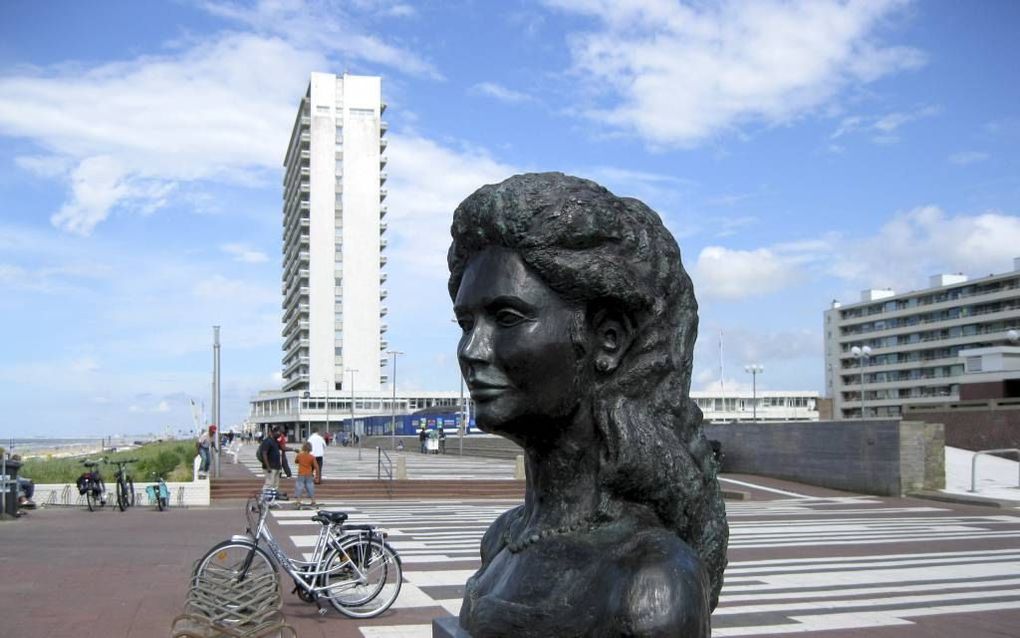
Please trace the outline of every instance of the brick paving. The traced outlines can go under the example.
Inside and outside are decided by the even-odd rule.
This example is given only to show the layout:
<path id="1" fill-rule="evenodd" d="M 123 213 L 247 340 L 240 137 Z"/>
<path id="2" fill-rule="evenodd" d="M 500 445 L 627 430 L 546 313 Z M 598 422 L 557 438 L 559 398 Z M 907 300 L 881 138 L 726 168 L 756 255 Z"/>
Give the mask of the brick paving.
<path id="1" fill-rule="evenodd" d="M 759 477 L 726 475 L 723 487 L 749 492 L 751 500 L 727 502 L 732 529 L 730 562 L 720 608 L 713 618 L 714 636 L 769 636 L 796 633 L 809 638 L 1020 637 L 1020 510 L 958 505 L 923 500 L 864 497 Z M 161 513 L 144 505 L 122 513 L 111 507 L 93 514 L 79 508 L 52 508 L 34 512 L 19 520 L 0 522 L 0 636 L 25 637 L 102 636 L 167 636 L 173 617 L 181 612 L 192 562 L 215 543 L 243 530 L 242 502 L 223 502 L 208 508 L 176 509 Z M 432 617 L 456 614 L 465 578 L 477 567 L 477 542 L 488 523 L 513 501 L 423 501 L 354 501 L 330 505 L 386 527 L 405 564 L 405 583 L 396 605 L 382 617 L 366 621 L 342 618 L 332 611 L 323 618 L 285 589 L 283 612 L 301 637 L 429 637 Z M 273 515 L 273 531 L 292 555 L 308 550 L 308 539 L 316 530 L 307 513 L 281 509 Z"/>

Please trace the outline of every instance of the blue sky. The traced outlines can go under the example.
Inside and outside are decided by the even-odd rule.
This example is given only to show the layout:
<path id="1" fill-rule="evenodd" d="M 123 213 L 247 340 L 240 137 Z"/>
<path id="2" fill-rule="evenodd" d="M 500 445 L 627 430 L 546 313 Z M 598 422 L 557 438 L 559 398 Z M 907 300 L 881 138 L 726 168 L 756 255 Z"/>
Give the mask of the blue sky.
<path id="1" fill-rule="evenodd" d="M 389 343 L 406 354 L 399 363 L 400 388 L 456 389 L 459 385 L 445 267 L 450 212 L 474 188 L 523 171 L 558 170 L 594 179 L 621 195 L 638 196 L 659 212 L 678 239 L 702 309 L 693 387 L 719 387 L 721 331 L 726 388 L 750 386 L 743 364 L 761 363 L 760 389 L 823 390 L 821 315 L 833 298 L 850 303 L 867 287 L 923 288 L 930 274 L 956 271 L 978 276 L 1007 271 L 1020 253 L 1020 42 L 1020 4 L 1009 2 L 673 2 L 650 0 L 560 0 L 408 3 L 356 0 L 349 2 L 5 3 L 0 22 L 0 315 L 7 340 L 0 356 L 0 398 L 6 413 L 0 436 L 139 433 L 191 427 L 189 398 L 210 404 L 212 324 L 222 325 L 223 422 L 243 420 L 250 395 L 279 383 L 281 158 L 310 71 L 379 74 L 389 108 Z"/>

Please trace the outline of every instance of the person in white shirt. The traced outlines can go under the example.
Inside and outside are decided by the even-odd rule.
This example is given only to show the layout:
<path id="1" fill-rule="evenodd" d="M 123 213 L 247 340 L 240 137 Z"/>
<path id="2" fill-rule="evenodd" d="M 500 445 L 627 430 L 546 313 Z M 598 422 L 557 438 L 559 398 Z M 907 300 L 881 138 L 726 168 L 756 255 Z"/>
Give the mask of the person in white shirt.
<path id="1" fill-rule="evenodd" d="M 311 445 L 311 454 L 317 459 L 319 470 L 315 483 L 320 483 L 323 475 L 323 467 L 326 444 L 325 439 L 319 434 L 317 429 L 313 428 L 312 433 L 306 441 Z"/>

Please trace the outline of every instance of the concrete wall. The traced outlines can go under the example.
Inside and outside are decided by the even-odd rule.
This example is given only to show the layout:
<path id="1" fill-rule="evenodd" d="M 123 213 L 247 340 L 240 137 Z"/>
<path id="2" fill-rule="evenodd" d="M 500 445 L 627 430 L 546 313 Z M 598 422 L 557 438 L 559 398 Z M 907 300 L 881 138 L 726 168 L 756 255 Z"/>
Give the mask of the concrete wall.
<path id="1" fill-rule="evenodd" d="M 199 480 L 191 482 L 166 482 L 170 492 L 170 507 L 206 506 L 210 505 L 210 480 Z M 80 495 L 75 484 L 36 484 L 33 499 L 38 505 L 73 506 L 86 507 L 84 497 Z M 153 483 L 137 482 L 134 484 L 136 497 L 136 507 L 156 507 L 148 502 L 146 487 Z M 106 507 L 116 509 L 115 484 L 107 483 L 107 503 Z"/>
<path id="2" fill-rule="evenodd" d="M 893 420 L 868 420 L 864 421 L 827 421 L 814 423 L 712 424 L 705 427 L 707 438 L 721 441 L 725 456 L 724 471 L 776 477 L 830 488 L 877 495 L 901 495 L 917 489 L 938 489 L 944 487 L 944 434 L 941 424 Z"/>

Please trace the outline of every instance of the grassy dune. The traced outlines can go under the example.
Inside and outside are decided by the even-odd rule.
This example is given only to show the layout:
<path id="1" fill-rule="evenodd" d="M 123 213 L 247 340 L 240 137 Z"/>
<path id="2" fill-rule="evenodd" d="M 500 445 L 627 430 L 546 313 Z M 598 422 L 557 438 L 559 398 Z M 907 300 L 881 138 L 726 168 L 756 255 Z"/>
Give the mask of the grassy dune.
<path id="1" fill-rule="evenodd" d="M 167 441 L 151 443 L 130 450 L 89 455 L 85 457 L 44 459 L 40 458 L 25 459 L 18 475 L 30 478 L 37 483 L 72 483 L 86 470 L 80 461 L 85 458 L 96 460 L 103 458 L 110 460 L 139 459 L 128 467 L 129 473 L 136 482 L 151 481 L 153 472 L 160 475 L 167 481 L 190 481 L 192 477 L 192 460 L 196 454 L 194 441 Z M 100 469 L 104 479 L 108 482 L 112 481 L 116 467 L 110 464 L 103 464 Z"/>

